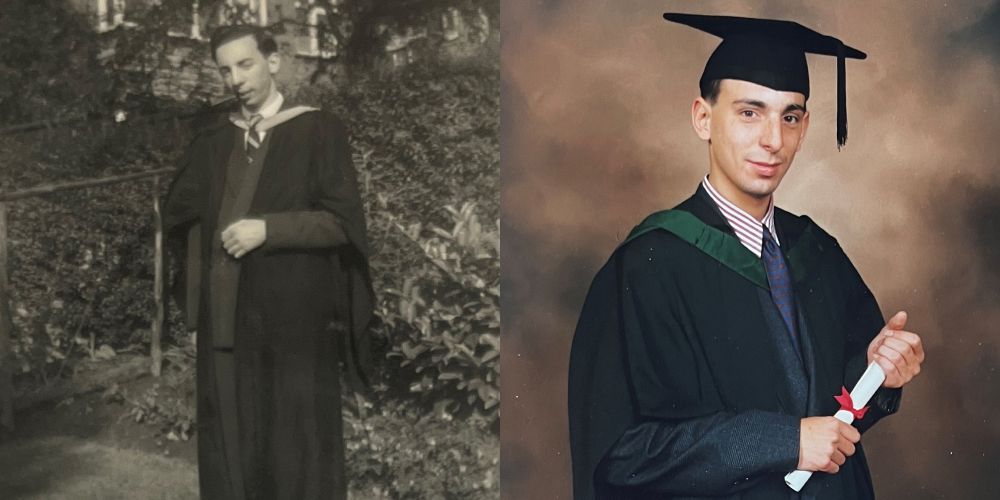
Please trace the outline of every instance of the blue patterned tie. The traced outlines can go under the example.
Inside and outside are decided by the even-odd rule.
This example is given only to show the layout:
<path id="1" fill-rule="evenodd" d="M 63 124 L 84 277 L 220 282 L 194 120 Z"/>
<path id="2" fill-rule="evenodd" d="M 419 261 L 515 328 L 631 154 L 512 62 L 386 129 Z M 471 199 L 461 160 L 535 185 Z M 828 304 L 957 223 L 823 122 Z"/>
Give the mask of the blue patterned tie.
<path id="1" fill-rule="evenodd" d="M 799 350 L 797 328 L 795 319 L 796 315 L 795 304 L 790 273 L 783 255 L 781 251 L 767 227 L 763 225 L 763 245 L 762 258 L 765 268 L 773 301 L 778 308 L 791 336 L 794 345 L 797 351 Z"/>

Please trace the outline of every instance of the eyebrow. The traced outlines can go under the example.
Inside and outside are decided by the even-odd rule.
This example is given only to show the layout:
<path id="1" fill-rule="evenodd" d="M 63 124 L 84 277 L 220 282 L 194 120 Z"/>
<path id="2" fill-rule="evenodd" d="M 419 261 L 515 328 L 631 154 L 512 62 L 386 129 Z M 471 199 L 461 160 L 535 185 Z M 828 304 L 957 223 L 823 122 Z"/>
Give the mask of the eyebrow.
<path id="1" fill-rule="evenodd" d="M 768 107 L 766 103 L 760 100 L 748 99 L 739 99 L 732 102 L 735 104 L 743 104 L 762 109 L 766 109 Z M 805 105 L 794 103 L 785 107 L 783 114 L 795 111 L 807 112 Z"/>
<path id="2" fill-rule="evenodd" d="M 763 101 L 750 99 L 739 99 L 732 102 L 735 104 L 745 104 L 754 107 L 761 108 L 765 108 L 768 106 Z"/>
<path id="3" fill-rule="evenodd" d="M 253 59 L 250 57 L 248 57 L 237 61 L 232 64 L 232 66 L 238 66 L 243 64 L 248 61 L 250 61 Z"/>

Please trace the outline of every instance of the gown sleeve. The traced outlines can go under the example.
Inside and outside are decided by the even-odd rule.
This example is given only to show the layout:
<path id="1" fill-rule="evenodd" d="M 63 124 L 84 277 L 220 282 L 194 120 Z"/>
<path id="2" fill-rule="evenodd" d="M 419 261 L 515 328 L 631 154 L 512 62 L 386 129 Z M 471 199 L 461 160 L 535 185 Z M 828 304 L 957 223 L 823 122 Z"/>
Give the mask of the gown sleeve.
<path id="1" fill-rule="evenodd" d="M 203 162 L 197 160 L 206 154 L 205 138 L 196 131 L 196 135 L 184 151 L 178 164 L 179 169 L 171 183 L 163 200 L 161 210 L 166 256 L 170 272 L 169 287 L 170 295 L 178 306 L 185 311 L 185 324 L 190 329 L 196 329 L 199 303 L 198 297 L 201 275 L 200 228 L 199 224 L 207 202 L 209 181 Z"/>
<path id="2" fill-rule="evenodd" d="M 367 255 L 367 246 L 364 215 L 346 130 L 341 122 L 328 113 L 319 112 L 318 124 L 315 129 L 316 136 L 313 142 L 316 148 L 311 174 L 311 183 L 313 206 L 308 210 L 281 212 L 261 215 L 266 222 L 267 234 L 266 247 L 270 249 L 299 248 L 327 248 L 350 244 L 362 255 Z"/>
<path id="3" fill-rule="evenodd" d="M 373 370 L 369 326 L 373 318 L 375 298 L 368 260 L 370 252 L 366 231 L 366 221 L 346 128 L 340 120 L 328 112 L 316 112 L 317 123 L 314 129 L 314 156 L 310 173 L 313 205 L 308 211 L 272 214 L 272 220 L 278 221 L 271 247 L 289 246 L 317 248 L 329 248 L 337 281 L 345 284 L 343 293 L 337 294 L 334 301 L 338 316 L 347 322 L 348 332 L 340 337 L 348 384 L 356 391 L 363 391 L 371 385 Z"/>
<path id="4" fill-rule="evenodd" d="M 860 378 L 867 366 L 867 347 L 884 325 L 885 321 L 876 300 L 856 269 L 841 250 L 843 268 L 840 274 L 845 280 L 843 284 L 847 298 L 845 315 L 848 319 L 847 346 L 848 359 L 844 372 L 844 386 L 850 389 Z M 902 389 L 881 387 L 873 396 L 869 403 L 869 410 L 862 419 L 855 421 L 853 425 L 863 433 L 883 418 L 896 412 L 901 401 Z"/>
<path id="5" fill-rule="evenodd" d="M 208 183 L 207 174 L 196 160 L 199 155 L 203 154 L 201 137 L 195 137 L 185 150 L 179 162 L 179 170 L 169 187 L 162 205 L 162 221 L 165 233 L 169 235 L 196 222 L 201 215 L 207 196 Z"/>
<path id="6" fill-rule="evenodd" d="M 799 419 L 789 415 L 758 410 L 737 413 L 719 412 L 704 416 L 685 419 L 652 419 L 631 425 L 605 456 L 598 468 L 597 476 L 611 486 L 640 489 L 644 491 L 681 496 L 709 495 L 714 496 L 730 495 L 752 486 L 767 475 L 782 474 L 794 469 L 798 461 Z"/>
<path id="7" fill-rule="evenodd" d="M 266 223 L 267 239 L 270 247 L 274 249 L 283 248 L 320 248 L 331 247 L 347 243 L 347 238 L 337 218 L 332 214 L 322 211 L 297 211 L 266 214 L 261 217 Z"/>

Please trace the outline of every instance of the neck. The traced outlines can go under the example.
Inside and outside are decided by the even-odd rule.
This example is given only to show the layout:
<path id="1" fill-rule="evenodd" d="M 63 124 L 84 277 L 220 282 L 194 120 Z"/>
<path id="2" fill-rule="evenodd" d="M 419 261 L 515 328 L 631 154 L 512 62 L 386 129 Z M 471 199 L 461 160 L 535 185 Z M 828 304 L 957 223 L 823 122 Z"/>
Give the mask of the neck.
<path id="1" fill-rule="evenodd" d="M 729 193 L 722 194 L 728 199 L 755 218 L 758 222 L 763 220 L 771 201 L 771 196 L 768 196 L 762 199 L 753 197 L 740 193 L 744 199 L 733 199 Z"/>
<path id="2" fill-rule="evenodd" d="M 272 102 L 277 99 L 278 93 L 276 86 L 272 80 L 270 87 L 268 96 L 259 106 L 251 107 L 244 104 L 243 109 L 244 115 L 248 117 L 259 112 L 262 109 Z"/>

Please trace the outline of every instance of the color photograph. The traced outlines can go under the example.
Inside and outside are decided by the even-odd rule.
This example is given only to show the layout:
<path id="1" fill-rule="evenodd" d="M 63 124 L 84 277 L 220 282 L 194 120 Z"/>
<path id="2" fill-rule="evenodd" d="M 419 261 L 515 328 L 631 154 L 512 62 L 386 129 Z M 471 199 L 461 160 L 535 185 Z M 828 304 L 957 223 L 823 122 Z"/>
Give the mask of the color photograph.
<path id="1" fill-rule="evenodd" d="M 809 2 L 555 2 L 504 1 L 501 60 L 502 391 L 501 466 L 503 499 L 672 498 L 779 498 L 801 490 L 801 498 L 984 499 L 1000 496 L 997 372 L 1000 367 L 1000 251 L 1000 170 L 996 113 L 1000 104 L 1000 3 L 991 0 L 931 3 Z"/>

